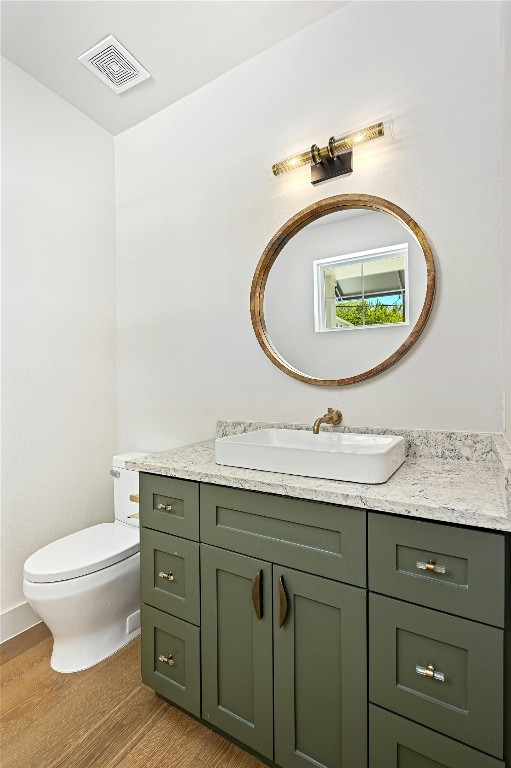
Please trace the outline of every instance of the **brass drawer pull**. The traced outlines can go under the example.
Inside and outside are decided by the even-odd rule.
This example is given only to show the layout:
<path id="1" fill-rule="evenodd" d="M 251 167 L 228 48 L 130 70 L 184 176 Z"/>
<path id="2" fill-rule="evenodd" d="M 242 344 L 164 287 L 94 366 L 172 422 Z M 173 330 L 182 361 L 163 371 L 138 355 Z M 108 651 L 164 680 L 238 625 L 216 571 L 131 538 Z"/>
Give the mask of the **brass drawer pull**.
<path id="1" fill-rule="evenodd" d="M 418 569 L 425 570 L 438 573 L 445 574 L 446 570 L 445 566 L 439 565 L 438 566 L 434 560 L 429 560 L 426 562 L 417 561 L 416 566 Z"/>
<path id="2" fill-rule="evenodd" d="M 160 510 L 171 511 L 172 509 L 172 505 L 168 504 L 168 505 L 161 503 L 159 503 L 157 508 Z"/>
<path id="3" fill-rule="evenodd" d="M 136 512 L 129 515 L 128 514 L 128 518 L 139 519 L 139 512 Z"/>
<path id="4" fill-rule="evenodd" d="M 140 498 L 138 493 L 134 494 L 130 494 L 129 499 L 131 502 L 138 503 L 140 502 Z"/>
<path id="5" fill-rule="evenodd" d="M 160 578 L 170 581 L 174 581 L 174 576 L 173 572 L 163 572 L 163 571 L 158 574 Z"/>
<path id="6" fill-rule="evenodd" d="M 170 653 L 168 657 L 161 655 L 159 656 L 159 660 L 160 662 L 168 664 L 169 666 L 173 666 L 174 664 L 173 656 Z"/>
<path id="7" fill-rule="evenodd" d="M 426 667 L 418 665 L 416 667 L 416 671 L 419 675 L 424 676 L 436 680 L 440 682 L 444 682 L 445 678 L 444 674 L 436 671 L 434 666 L 430 664 Z"/>

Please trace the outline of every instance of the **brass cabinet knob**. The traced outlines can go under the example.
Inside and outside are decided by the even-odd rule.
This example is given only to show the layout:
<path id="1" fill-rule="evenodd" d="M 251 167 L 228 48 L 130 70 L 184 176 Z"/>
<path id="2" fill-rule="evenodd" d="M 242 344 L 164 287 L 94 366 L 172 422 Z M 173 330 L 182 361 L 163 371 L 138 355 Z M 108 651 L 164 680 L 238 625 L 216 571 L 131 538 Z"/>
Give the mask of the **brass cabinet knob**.
<path id="1" fill-rule="evenodd" d="M 138 503 L 140 502 L 140 498 L 138 493 L 134 494 L 130 494 L 129 499 L 131 502 Z"/>
<path id="2" fill-rule="evenodd" d="M 435 667 L 431 664 L 426 667 L 419 665 L 416 666 L 416 671 L 419 675 L 424 676 L 441 682 L 445 682 L 445 677 L 443 673 L 436 671 Z"/>
<path id="3" fill-rule="evenodd" d="M 434 560 L 429 560 L 426 562 L 417 561 L 416 566 L 418 569 L 425 570 L 438 573 L 445 574 L 446 570 L 445 566 L 439 565 L 438 566 Z"/>
<path id="4" fill-rule="evenodd" d="M 162 571 L 158 574 L 160 578 L 170 581 L 174 581 L 174 576 L 173 572 L 164 572 Z"/>
<path id="5" fill-rule="evenodd" d="M 172 509 L 172 505 L 168 504 L 167 505 L 162 503 L 160 503 L 157 508 L 160 510 L 171 511 Z"/>
<path id="6" fill-rule="evenodd" d="M 161 655 L 159 656 L 159 660 L 160 662 L 168 664 L 169 666 L 173 666 L 174 664 L 173 656 L 170 653 L 169 656 Z"/>

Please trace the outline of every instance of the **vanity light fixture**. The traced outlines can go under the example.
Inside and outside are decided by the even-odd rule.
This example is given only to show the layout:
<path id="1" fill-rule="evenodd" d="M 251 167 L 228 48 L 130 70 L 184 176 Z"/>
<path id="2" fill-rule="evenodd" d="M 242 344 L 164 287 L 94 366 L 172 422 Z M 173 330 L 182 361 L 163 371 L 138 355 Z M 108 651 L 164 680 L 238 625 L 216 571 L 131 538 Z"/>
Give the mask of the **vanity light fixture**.
<path id="1" fill-rule="evenodd" d="M 310 149 L 303 150 L 273 165 L 272 169 L 274 176 L 279 176 L 287 172 L 306 165 L 311 165 L 311 183 L 315 185 L 339 176 L 351 173 L 353 169 L 352 164 L 353 146 L 384 136 L 385 132 L 384 122 L 378 122 L 372 125 L 338 137 L 332 136 L 329 141 L 327 146 L 320 148 L 314 143 Z"/>

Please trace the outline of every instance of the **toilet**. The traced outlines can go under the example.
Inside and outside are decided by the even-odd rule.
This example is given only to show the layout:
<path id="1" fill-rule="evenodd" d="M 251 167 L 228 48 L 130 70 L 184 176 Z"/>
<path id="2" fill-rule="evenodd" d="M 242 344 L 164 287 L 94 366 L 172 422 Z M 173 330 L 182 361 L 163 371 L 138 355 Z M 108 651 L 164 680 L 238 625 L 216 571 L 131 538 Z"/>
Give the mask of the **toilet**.
<path id="1" fill-rule="evenodd" d="M 126 468 L 126 461 L 145 455 L 137 452 L 113 457 L 113 464 L 115 521 L 91 526 L 53 542 L 37 551 L 28 558 L 24 566 L 23 590 L 27 601 L 49 628 L 54 638 L 51 666 L 55 671 L 69 673 L 87 669 L 113 654 L 140 633 L 140 571 L 138 503 L 138 472 Z"/>

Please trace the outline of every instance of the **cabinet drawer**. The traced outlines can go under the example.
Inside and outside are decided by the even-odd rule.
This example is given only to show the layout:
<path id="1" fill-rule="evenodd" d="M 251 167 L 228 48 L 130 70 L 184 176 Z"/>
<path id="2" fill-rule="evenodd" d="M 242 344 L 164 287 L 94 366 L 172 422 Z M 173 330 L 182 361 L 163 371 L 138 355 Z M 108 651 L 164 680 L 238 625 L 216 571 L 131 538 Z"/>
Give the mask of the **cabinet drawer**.
<path id="1" fill-rule="evenodd" d="M 503 535 L 446 526 L 426 522 L 402 519 L 370 513 L 368 517 L 369 567 L 369 588 L 374 591 L 500 627 L 504 627 L 505 540 Z M 439 571 L 429 570 L 424 567 L 428 563 L 437 567 Z"/>
<path id="2" fill-rule="evenodd" d="M 141 650 L 143 682 L 167 699 L 193 714 L 200 717 L 200 632 L 199 628 L 177 619 L 147 605 L 142 605 L 141 613 L 142 625 L 142 639 Z"/>
<path id="3" fill-rule="evenodd" d="M 369 603 L 370 631 L 369 669 L 370 673 L 370 700 L 375 703 L 497 757 L 501 758 L 503 751 L 503 631 L 498 629 L 387 598 L 371 594 Z M 431 664 L 437 673 L 444 674 L 444 681 L 418 673 L 417 666 L 426 671 Z"/>
<path id="4" fill-rule="evenodd" d="M 370 755 L 369 768 L 506 768 L 503 762 L 466 746 L 372 705 L 369 706 L 369 720 L 370 732 L 369 751 Z"/>
<path id="5" fill-rule="evenodd" d="M 198 543 L 148 529 L 141 528 L 141 580 L 142 602 L 146 603 L 195 624 L 200 624 L 199 547 Z"/>
<path id="6" fill-rule="evenodd" d="M 199 483 L 144 473 L 140 473 L 140 521 L 142 526 L 197 541 L 199 540 Z"/>
<path id="7" fill-rule="evenodd" d="M 201 540 L 207 543 L 315 574 L 361 586 L 366 585 L 366 514 L 364 510 L 337 506 L 218 486 L 201 484 Z"/>

